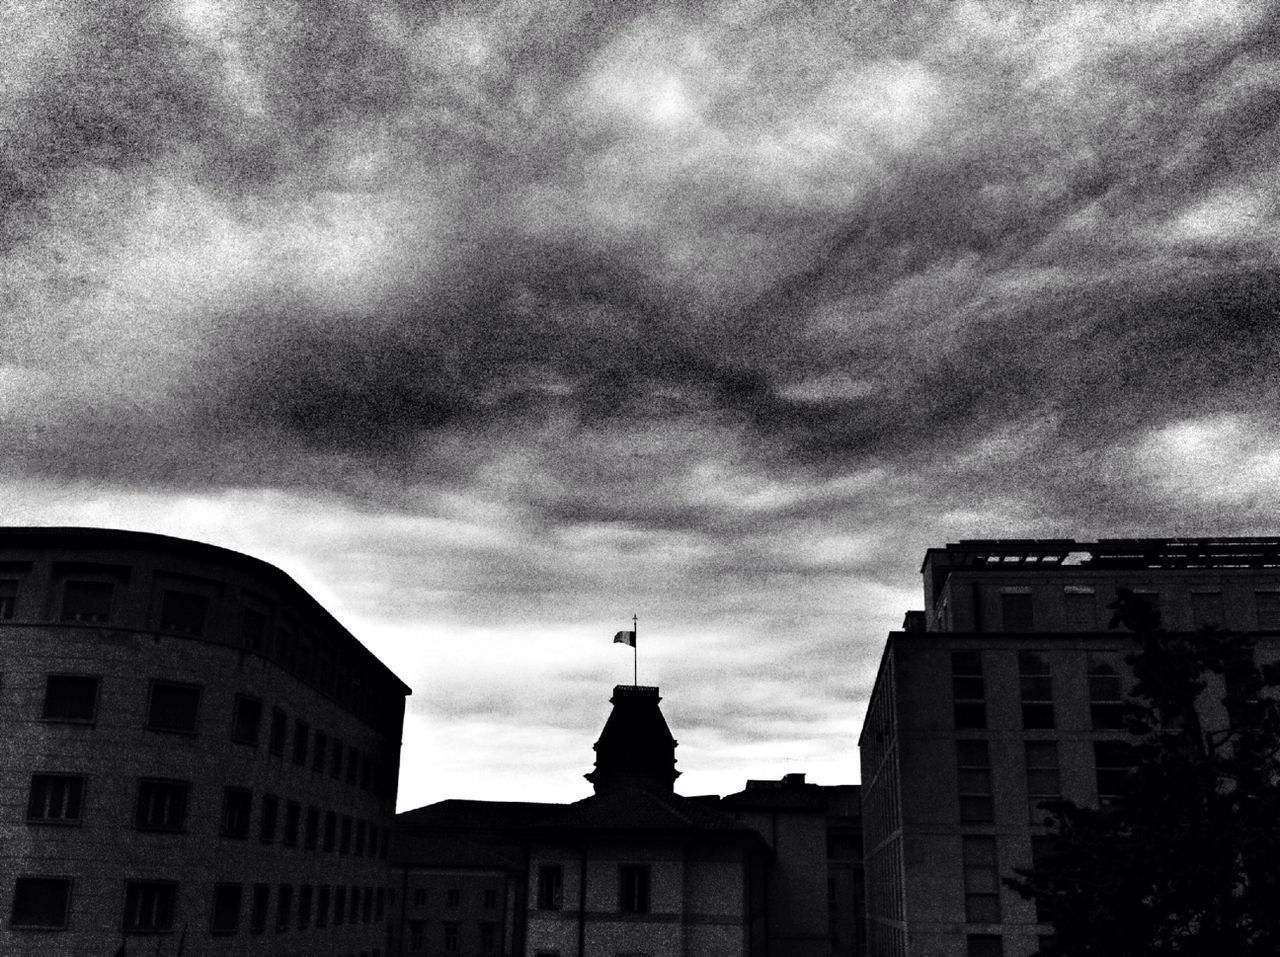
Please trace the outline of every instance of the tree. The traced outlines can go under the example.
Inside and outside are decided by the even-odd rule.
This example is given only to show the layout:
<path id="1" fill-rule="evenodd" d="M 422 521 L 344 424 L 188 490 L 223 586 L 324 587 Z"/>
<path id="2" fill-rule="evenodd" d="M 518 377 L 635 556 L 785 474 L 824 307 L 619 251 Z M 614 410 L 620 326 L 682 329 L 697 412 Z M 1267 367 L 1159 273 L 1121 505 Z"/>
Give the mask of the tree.
<path id="1" fill-rule="evenodd" d="M 1054 953 L 1066 957 L 1226 954 L 1248 957 L 1280 954 L 1280 701 L 1270 693 L 1280 685 L 1280 667 L 1255 661 L 1255 642 L 1248 636 L 1206 628 L 1193 634 L 1165 633 L 1156 612 L 1128 589 L 1118 589 L 1111 626 L 1124 625 L 1132 629 L 1138 650 L 1125 657 L 1137 678 L 1124 711 L 1130 767 L 1117 799 L 1104 808 L 1086 808 L 1067 800 L 1046 803 L 1048 834 L 1037 843 L 1032 867 L 1017 869 L 1005 883 L 1036 904 L 1041 920 L 1054 925 Z"/>

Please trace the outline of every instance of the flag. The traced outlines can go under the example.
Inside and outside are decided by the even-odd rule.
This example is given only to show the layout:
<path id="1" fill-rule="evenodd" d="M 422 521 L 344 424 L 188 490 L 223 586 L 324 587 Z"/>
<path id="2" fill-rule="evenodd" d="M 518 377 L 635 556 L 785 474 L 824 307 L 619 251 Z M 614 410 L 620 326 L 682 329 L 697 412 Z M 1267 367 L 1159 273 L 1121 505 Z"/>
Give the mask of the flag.
<path id="1" fill-rule="evenodd" d="M 633 629 L 628 631 L 620 631 L 615 634 L 614 643 L 624 643 L 634 648 L 636 645 L 636 633 Z"/>

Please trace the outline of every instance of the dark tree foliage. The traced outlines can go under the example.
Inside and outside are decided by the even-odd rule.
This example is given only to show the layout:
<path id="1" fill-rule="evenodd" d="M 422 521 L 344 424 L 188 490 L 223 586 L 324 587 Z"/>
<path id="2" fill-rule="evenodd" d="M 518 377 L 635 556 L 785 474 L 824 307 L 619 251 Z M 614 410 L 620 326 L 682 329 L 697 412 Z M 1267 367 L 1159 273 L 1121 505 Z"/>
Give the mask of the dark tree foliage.
<path id="1" fill-rule="evenodd" d="M 1247 957 L 1280 955 L 1280 702 L 1272 694 L 1280 683 L 1280 667 L 1256 663 L 1252 638 L 1207 628 L 1191 635 L 1162 632 L 1158 614 L 1128 589 L 1119 589 L 1111 625 L 1131 628 L 1138 649 L 1126 658 L 1137 678 L 1126 706 L 1126 728 L 1133 736 L 1133 768 L 1117 801 L 1101 809 L 1081 807 L 1068 800 L 1045 804 L 1048 838 L 1033 867 L 1017 869 L 1005 883 L 1035 903 L 1042 920 L 1054 926 L 1054 954 L 1066 957 L 1127 957 L 1131 955 L 1229 955 Z"/>

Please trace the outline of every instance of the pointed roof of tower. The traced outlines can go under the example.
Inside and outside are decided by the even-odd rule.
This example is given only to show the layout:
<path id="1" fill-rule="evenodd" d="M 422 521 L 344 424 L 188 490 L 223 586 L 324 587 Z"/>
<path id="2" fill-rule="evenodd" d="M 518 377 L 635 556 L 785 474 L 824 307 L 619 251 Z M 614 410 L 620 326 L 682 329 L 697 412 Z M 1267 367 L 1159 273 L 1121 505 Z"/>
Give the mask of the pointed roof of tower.
<path id="1" fill-rule="evenodd" d="M 596 752 L 595 770 L 586 775 L 598 794 L 613 787 L 622 786 L 645 788 L 672 794 L 679 772 L 675 770 L 675 748 L 677 743 L 672 735 L 659 707 L 660 698 L 657 687 L 617 685 L 614 689 L 611 701 L 613 709 L 594 748 Z"/>

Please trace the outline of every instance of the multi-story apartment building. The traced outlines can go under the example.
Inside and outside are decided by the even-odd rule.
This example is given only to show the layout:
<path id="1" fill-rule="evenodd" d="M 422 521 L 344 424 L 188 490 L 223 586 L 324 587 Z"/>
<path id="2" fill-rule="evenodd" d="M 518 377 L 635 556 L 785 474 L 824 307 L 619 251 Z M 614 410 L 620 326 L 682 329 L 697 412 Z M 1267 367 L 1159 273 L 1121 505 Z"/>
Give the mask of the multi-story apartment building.
<path id="1" fill-rule="evenodd" d="M 0 929 L 0 953 L 15 955 L 196 953 L 210 957 L 293 953 L 375 957 L 386 952 L 394 897 L 389 861 L 406 687 L 290 577 L 264 562 L 220 548 L 159 535 L 91 529 L 13 528 L 0 530 L 0 732 L 0 889 L 7 906 Z"/>
<path id="2" fill-rule="evenodd" d="M 1131 682 L 1123 657 L 1136 649 L 1130 635 L 1109 628 L 1117 588 L 1130 588 L 1161 614 L 1166 631 L 1190 631 L 1208 624 L 1258 635 L 1260 657 L 1274 657 L 1280 648 L 1280 539 L 1201 540 L 967 541 L 928 551 L 923 566 L 925 610 L 908 613 L 903 628 L 887 640 L 860 740 L 869 952 L 877 957 L 1019 957 L 1035 952 L 1052 929 L 1037 922 L 1034 906 L 1000 884 L 1017 866 L 1029 864 L 1044 822 L 1040 802 L 1064 796 L 1083 804 L 1104 805 L 1125 773 L 1124 734 L 1117 717 Z"/>

